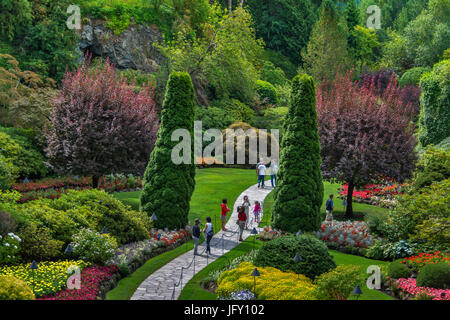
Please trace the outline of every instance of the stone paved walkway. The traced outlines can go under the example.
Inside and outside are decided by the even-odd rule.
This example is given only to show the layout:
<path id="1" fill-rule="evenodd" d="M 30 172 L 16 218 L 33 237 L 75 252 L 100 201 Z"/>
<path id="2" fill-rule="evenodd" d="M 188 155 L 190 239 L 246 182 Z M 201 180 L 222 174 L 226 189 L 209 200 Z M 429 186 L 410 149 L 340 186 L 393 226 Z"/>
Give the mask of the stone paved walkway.
<path id="1" fill-rule="evenodd" d="M 227 231 L 220 231 L 215 234 L 211 242 L 211 255 L 207 256 L 204 252 L 206 244 L 206 242 L 199 246 L 199 253 L 203 253 L 201 256 L 196 256 L 194 263 L 192 263 L 194 255 L 192 250 L 176 258 L 156 271 L 143 281 L 132 296 L 131 300 L 169 300 L 178 298 L 185 284 L 197 273 L 209 264 L 238 245 L 238 228 L 236 224 L 237 216 L 237 207 L 242 204 L 244 195 L 248 195 L 252 208 L 256 199 L 262 204 L 266 196 L 273 190 L 270 186 L 265 189 L 258 189 L 256 184 L 242 192 L 236 200 L 234 204 L 232 214 L 226 225 Z M 249 226 L 249 231 L 244 231 L 243 236 L 244 239 L 248 237 L 253 227 L 257 227 L 257 224 Z M 190 264 L 189 268 L 183 270 L 182 282 L 180 282 L 180 276 L 182 267 L 187 268 Z M 250 211 L 250 219 L 252 219 L 252 211 Z M 174 284 L 179 284 L 175 288 L 174 293 Z M 218 212 L 220 208 L 218 202 Z M 261 213 L 260 219 L 263 218 Z"/>

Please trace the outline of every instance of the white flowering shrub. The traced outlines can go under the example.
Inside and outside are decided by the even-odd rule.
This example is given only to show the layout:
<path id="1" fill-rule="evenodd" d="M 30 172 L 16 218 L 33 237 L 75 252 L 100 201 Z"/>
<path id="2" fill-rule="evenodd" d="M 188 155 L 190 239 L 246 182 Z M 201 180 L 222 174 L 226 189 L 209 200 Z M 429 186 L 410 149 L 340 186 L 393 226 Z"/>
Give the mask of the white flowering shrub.
<path id="1" fill-rule="evenodd" d="M 0 264 L 14 264 L 18 262 L 20 258 L 18 252 L 19 254 L 21 240 L 18 236 L 13 233 L 9 233 L 4 236 L 0 235 Z"/>
<path id="2" fill-rule="evenodd" d="M 73 240 L 71 244 L 73 248 L 73 253 L 75 257 L 84 261 L 90 262 L 96 264 L 102 265 L 109 260 L 115 255 L 115 250 L 117 247 L 117 241 L 112 237 L 106 234 L 101 234 L 95 231 L 88 229 L 82 229 L 80 232 L 73 236 Z"/>

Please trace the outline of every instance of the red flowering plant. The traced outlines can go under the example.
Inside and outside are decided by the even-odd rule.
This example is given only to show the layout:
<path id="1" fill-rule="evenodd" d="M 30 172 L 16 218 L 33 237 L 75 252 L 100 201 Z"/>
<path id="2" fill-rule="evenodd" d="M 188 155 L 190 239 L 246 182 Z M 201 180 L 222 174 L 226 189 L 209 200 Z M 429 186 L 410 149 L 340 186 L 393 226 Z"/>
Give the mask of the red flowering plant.
<path id="1" fill-rule="evenodd" d="M 150 237 L 154 239 L 157 243 L 159 247 L 165 247 L 174 246 L 178 244 L 186 241 L 190 239 L 191 238 L 191 234 L 189 230 L 185 229 L 181 229 L 177 231 L 150 230 Z"/>
<path id="2" fill-rule="evenodd" d="M 114 274 L 118 272 L 118 267 L 114 265 L 110 266 L 95 266 L 84 268 L 81 274 L 81 289 L 65 289 L 56 293 L 56 294 L 49 296 L 43 296 L 37 300 L 97 300 L 101 295 L 102 284 L 107 281 L 109 281 Z"/>
<path id="3" fill-rule="evenodd" d="M 417 271 L 424 266 L 430 264 L 438 264 L 443 263 L 450 264 L 450 253 L 445 253 L 438 251 L 432 253 L 420 253 L 417 255 L 405 258 L 399 262 L 411 266 L 413 270 Z"/>
<path id="4" fill-rule="evenodd" d="M 432 300 L 450 300 L 450 289 L 439 289 L 427 287 L 418 287 L 415 278 L 400 278 L 395 281 L 395 285 L 406 294 L 412 297 L 416 297 L 419 295 L 426 295 L 432 297 Z"/>

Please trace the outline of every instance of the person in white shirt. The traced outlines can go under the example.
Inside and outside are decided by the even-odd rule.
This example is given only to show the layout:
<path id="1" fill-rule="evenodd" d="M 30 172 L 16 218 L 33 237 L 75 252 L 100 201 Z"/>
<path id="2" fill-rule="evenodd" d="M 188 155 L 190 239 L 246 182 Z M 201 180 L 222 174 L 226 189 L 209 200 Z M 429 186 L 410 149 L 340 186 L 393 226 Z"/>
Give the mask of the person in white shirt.
<path id="1" fill-rule="evenodd" d="M 266 172 L 266 168 L 267 169 L 263 161 L 258 167 L 257 169 L 258 171 L 258 188 L 264 188 L 264 180 Z"/>
<path id="2" fill-rule="evenodd" d="M 276 176 L 278 169 L 278 165 L 276 160 L 274 159 L 272 159 L 270 167 L 271 171 L 270 173 L 271 177 L 271 182 L 272 188 L 274 188 L 276 184 Z"/>

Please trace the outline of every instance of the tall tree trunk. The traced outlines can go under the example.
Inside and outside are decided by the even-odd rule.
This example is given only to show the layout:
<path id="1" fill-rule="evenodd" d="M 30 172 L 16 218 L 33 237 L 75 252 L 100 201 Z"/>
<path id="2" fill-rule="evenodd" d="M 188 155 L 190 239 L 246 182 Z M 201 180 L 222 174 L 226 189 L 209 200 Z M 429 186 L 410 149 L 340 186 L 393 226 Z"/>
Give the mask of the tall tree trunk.
<path id="1" fill-rule="evenodd" d="M 354 184 L 352 180 L 348 182 L 348 186 L 347 203 L 346 211 L 345 216 L 347 218 L 352 218 L 353 216 L 352 200 L 352 196 L 354 189 Z"/>
<path id="2" fill-rule="evenodd" d="M 231 15 L 232 9 L 232 0 L 230 0 L 228 2 L 229 12 Z"/>
<path id="3" fill-rule="evenodd" d="M 244 1 L 245 0 L 241 0 L 240 3 L 240 7 L 243 7 Z"/>
<path id="4" fill-rule="evenodd" d="M 97 189 L 98 187 L 98 183 L 100 178 L 101 177 L 97 175 L 93 175 L 92 178 L 92 185 L 93 189 Z"/>

